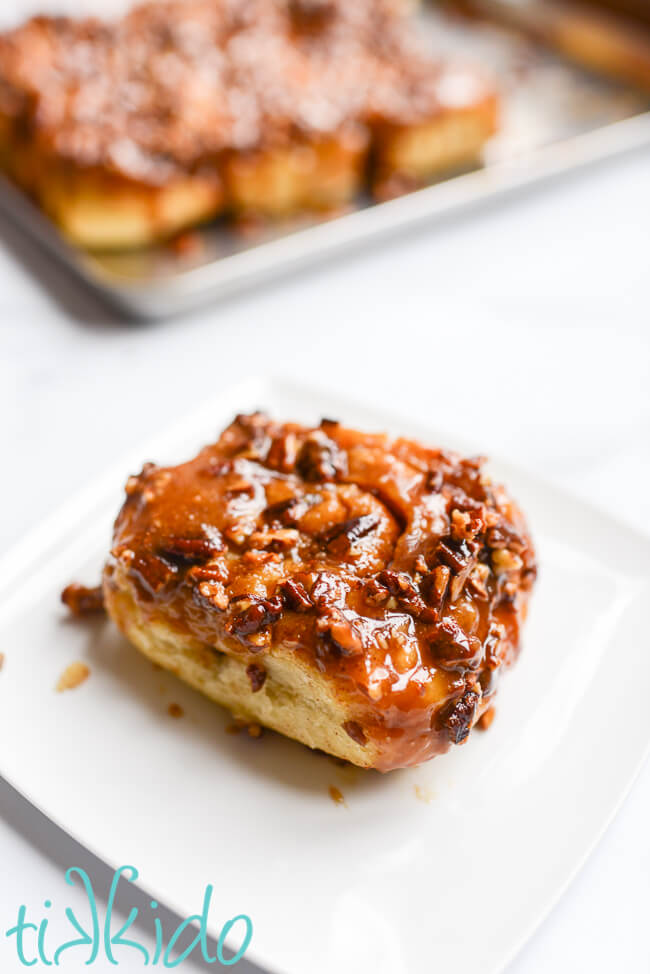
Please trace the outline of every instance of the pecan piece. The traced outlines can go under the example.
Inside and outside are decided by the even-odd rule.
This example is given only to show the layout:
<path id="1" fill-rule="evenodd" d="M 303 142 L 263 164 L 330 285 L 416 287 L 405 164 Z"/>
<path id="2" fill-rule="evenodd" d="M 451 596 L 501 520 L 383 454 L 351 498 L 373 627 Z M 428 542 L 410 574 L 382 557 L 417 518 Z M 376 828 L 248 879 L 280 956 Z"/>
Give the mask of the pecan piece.
<path id="1" fill-rule="evenodd" d="M 263 599 L 254 602 L 231 620 L 227 627 L 232 634 L 242 637 L 257 633 L 266 626 L 276 621 L 282 615 L 282 600 L 275 595 L 272 599 Z"/>
<path id="2" fill-rule="evenodd" d="M 386 587 L 392 596 L 399 598 L 410 598 L 419 594 L 410 577 L 405 573 L 401 573 L 391 570 L 383 570 L 377 577 L 378 584 Z"/>
<path id="3" fill-rule="evenodd" d="M 401 607 L 416 616 L 420 616 L 426 608 L 425 604 L 411 578 L 408 574 L 396 572 L 392 570 L 383 570 L 377 577 L 377 584 L 387 589 L 391 596 L 399 601 Z"/>
<path id="4" fill-rule="evenodd" d="M 432 493 L 439 493 L 442 488 L 444 480 L 443 472 L 441 468 L 433 469 L 427 472 L 425 480 L 425 489 Z"/>
<path id="5" fill-rule="evenodd" d="M 462 744 L 467 738 L 475 716 L 480 697 L 478 693 L 473 690 L 468 690 L 457 700 L 450 705 L 443 711 L 441 723 L 443 728 L 447 731 L 450 741 L 455 744 Z"/>
<path id="6" fill-rule="evenodd" d="M 222 582 L 214 580 L 207 580 L 199 583 L 198 588 L 199 595 L 212 606 L 222 611 L 228 607 L 229 602 L 229 598 L 225 588 Z"/>
<path id="7" fill-rule="evenodd" d="M 271 467 L 282 471 L 289 472 L 294 468 L 295 464 L 297 444 L 297 438 L 295 433 L 290 432 L 273 440 L 266 459 L 266 464 Z"/>
<path id="8" fill-rule="evenodd" d="M 341 609 L 333 608 L 317 620 L 316 626 L 317 630 L 325 635 L 327 641 L 337 654 L 345 657 L 360 655 L 364 648 L 363 641 L 360 633 L 352 621 L 347 618 Z"/>
<path id="9" fill-rule="evenodd" d="M 472 568 L 481 546 L 477 543 L 464 541 L 460 543 L 453 542 L 448 538 L 439 542 L 435 553 L 438 560 L 445 564 L 455 572 L 459 573 L 466 569 L 469 563 Z"/>
<path id="10" fill-rule="evenodd" d="M 67 607 L 73 615 L 80 617 L 89 614 L 103 612 L 105 608 L 103 594 L 103 590 L 101 585 L 91 588 L 75 583 L 71 583 L 65 588 L 61 594 L 61 600 Z"/>
<path id="11" fill-rule="evenodd" d="M 297 612 L 306 612 L 313 608 L 313 603 L 304 586 L 301 582 L 294 579 L 287 579 L 279 585 L 279 590 L 285 605 L 291 610 Z"/>
<path id="12" fill-rule="evenodd" d="M 265 531 L 254 531 L 249 537 L 249 543 L 255 548 L 268 549 L 274 552 L 279 552 L 288 550 L 294 546 L 299 538 L 299 532 L 293 528 L 284 528 L 280 529 Z"/>
<path id="13" fill-rule="evenodd" d="M 172 561 L 177 561 L 187 565 L 199 564 L 209 561 L 215 554 L 223 548 L 223 543 L 218 532 L 213 528 L 210 538 L 202 537 L 192 538 L 174 537 L 164 541 L 157 547 L 157 553 L 162 557 Z"/>
<path id="14" fill-rule="evenodd" d="M 489 566 L 483 563 L 479 563 L 471 571 L 467 580 L 467 584 L 476 595 L 478 597 L 483 600 L 488 600 L 488 595 L 487 584 L 490 572 Z"/>
<path id="15" fill-rule="evenodd" d="M 453 570 L 455 576 L 451 579 L 450 590 L 450 597 L 452 602 L 457 600 L 460 595 L 469 576 L 477 561 L 477 556 L 480 549 L 480 543 L 473 541 L 466 541 L 458 542 L 448 538 L 440 541 L 436 549 L 436 557 Z"/>
<path id="16" fill-rule="evenodd" d="M 257 412 L 249 415 L 240 414 L 235 417 L 232 429 L 238 431 L 235 435 L 235 448 L 238 457 L 256 460 L 265 460 L 272 441 L 267 432 L 268 417 L 263 413 Z"/>
<path id="17" fill-rule="evenodd" d="M 517 554 L 521 554 L 525 550 L 526 546 L 519 534 L 511 527 L 502 522 L 500 524 L 490 527 L 486 534 L 486 544 L 493 549 L 509 549 Z"/>
<path id="18" fill-rule="evenodd" d="M 259 692 L 262 688 L 267 678 L 267 672 L 263 667 L 256 663 L 250 663 L 246 669 L 246 674 L 249 679 L 251 685 L 251 689 L 253 693 Z"/>
<path id="19" fill-rule="evenodd" d="M 488 634 L 484 642 L 485 662 L 487 666 L 490 670 L 497 670 L 503 661 L 501 653 L 499 651 L 501 642 L 505 634 L 505 630 L 503 626 L 495 622 L 492 622 L 489 629 Z"/>
<path id="20" fill-rule="evenodd" d="M 468 636 L 451 617 L 444 617 L 440 622 L 436 624 L 430 637 L 430 650 L 435 663 L 439 667 L 448 671 L 463 671 L 476 669 L 481 663 L 483 656 L 483 646 L 480 640 L 473 636 Z"/>
<path id="21" fill-rule="evenodd" d="M 345 554 L 355 542 L 371 533 L 379 524 L 379 517 L 368 514 L 349 519 L 321 532 L 317 539 L 326 546 L 331 553 L 339 555 Z"/>
<path id="22" fill-rule="evenodd" d="M 129 569 L 138 577 L 144 589 L 151 595 L 157 594 L 174 579 L 178 576 L 179 570 L 178 566 L 169 560 L 157 555 L 146 552 L 135 554 L 128 549 L 120 554 L 125 558 L 129 551 L 128 562 Z"/>
<path id="23" fill-rule="evenodd" d="M 389 599 L 389 590 L 375 579 L 370 579 L 365 586 L 364 593 L 367 601 L 374 605 L 382 605 Z"/>
<path id="24" fill-rule="evenodd" d="M 440 608 L 446 594 L 451 574 L 449 567 L 443 565 L 439 565 L 423 579 L 423 585 L 425 597 L 430 604 L 435 608 Z"/>
<path id="25" fill-rule="evenodd" d="M 492 551 L 492 565 L 496 574 L 510 574 L 519 571 L 523 566 L 523 562 L 520 556 L 507 548 L 499 548 Z"/>
<path id="26" fill-rule="evenodd" d="M 296 463 L 296 470 L 305 481 L 334 481 L 339 476 L 347 473 L 347 457 L 339 448 L 336 443 L 319 430 L 314 432 L 305 440 L 297 454 Z"/>
<path id="27" fill-rule="evenodd" d="M 306 509 L 306 505 L 304 501 L 296 497 L 291 497 L 287 499 L 268 506 L 264 512 L 264 516 L 273 521 L 278 521 L 284 525 L 289 526 L 295 525 Z"/>
<path id="28" fill-rule="evenodd" d="M 456 508 L 451 511 L 450 519 L 451 521 L 451 537 L 457 541 L 470 541 L 477 537 L 485 528 L 485 523 L 479 512 L 474 511 L 462 510 Z"/>

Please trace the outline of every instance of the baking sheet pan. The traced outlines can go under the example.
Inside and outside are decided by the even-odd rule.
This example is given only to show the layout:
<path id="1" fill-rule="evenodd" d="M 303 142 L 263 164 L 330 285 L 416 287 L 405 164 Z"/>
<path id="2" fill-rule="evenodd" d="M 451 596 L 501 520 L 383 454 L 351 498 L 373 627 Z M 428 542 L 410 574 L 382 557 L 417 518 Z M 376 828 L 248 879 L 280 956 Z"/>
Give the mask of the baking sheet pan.
<path id="1" fill-rule="evenodd" d="M 90 254 L 70 246 L 27 197 L 3 179 L 0 183 L 0 207 L 99 293 L 130 315 L 153 318 L 177 313 L 376 238 L 470 208 L 480 202 L 650 143 L 650 99 L 641 93 L 596 77 L 560 60 L 525 38 L 495 26 L 451 20 L 431 8 L 419 14 L 420 26 L 433 48 L 483 66 L 497 78 L 503 97 L 501 130 L 486 147 L 483 165 L 388 202 L 359 199 L 351 211 L 317 221 L 306 218 L 245 232 L 220 220 L 197 231 L 193 246 L 186 248 L 165 244 L 133 252 Z"/>

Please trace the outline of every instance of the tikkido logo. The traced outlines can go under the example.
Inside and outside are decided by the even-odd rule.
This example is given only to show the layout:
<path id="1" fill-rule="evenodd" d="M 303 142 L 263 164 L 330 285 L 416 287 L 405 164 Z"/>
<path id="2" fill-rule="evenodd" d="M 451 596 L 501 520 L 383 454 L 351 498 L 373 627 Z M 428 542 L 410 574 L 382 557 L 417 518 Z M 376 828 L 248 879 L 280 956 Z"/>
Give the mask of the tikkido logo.
<path id="1" fill-rule="evenodd" d="M 47 915 L 37 923 L 28 920 L 26 905 L 19 906 L 16 923 L 5 932 L 5 937 L 14 942 L 18 960 L 22 966 L 63 966 L 79 970 L 79 964 L 92 965 L 103 954 L 110 964 L 118 965 L 124 961 L 132 971 L 135 953 L 139 953 L 142 966 L 177 967 L 196 950 L 206 963 L 232 967 L 243 957 L 252 940 L 253 926 L 249 915 L 241 914 L 230 919 L 223 925 L 217 941 L 215 956 L 210 955 L 207 925 L 213 890 L 213 885 L 206 886 L 201 913 L 192 915 L 182 920 L 165 945 L 161 920 L 158 916 L 153 916 L 155 947 L 153 951 L 134 939 L 127 939 L 125 935 L 133 925 L 140 911 L 133 906 L 121 927 L 114 932 L 114 916 L 120 879 L 130 882 L 137 880 L 139 875 L 136 867 L 124 865 L 113 874 L 103 922 L 100 917 L 96 898 L 90 878 L 83 868 L 71 867 L 65 872 L 65 882 L 72 887 L 80 883 L 85 893 L 91 921 L 83 925 L 69 906 L 64 909 L 65 916 L 76 935 L 55 947 L 49 942 Z M 196 936 L 177 956 L 171 957 L 181 938 L 191 927 L 197 928 Z M 231 954 L 232 944 L 242 938 L 239 948 Z M 152 913 L 158 908 L 157 901 L 151 900 L 150 907 Z M 45 900 L 44 908 L 49 911 L 52 907 L 51 900 Z M 228 953 L 224 954 L 226 938 L 231 940 Z"/>

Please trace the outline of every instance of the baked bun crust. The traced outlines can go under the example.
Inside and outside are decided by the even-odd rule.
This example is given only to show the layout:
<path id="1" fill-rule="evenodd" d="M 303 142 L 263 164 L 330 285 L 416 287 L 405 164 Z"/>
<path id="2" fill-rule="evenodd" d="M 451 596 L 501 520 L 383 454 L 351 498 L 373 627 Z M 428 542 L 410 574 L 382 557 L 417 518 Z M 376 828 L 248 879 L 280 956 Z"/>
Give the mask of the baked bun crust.
<path id="1" fill-rule="evenodd" d="M 534 550 L 520 511 L 502 487 L 494 485 L 482 472 L 482 460 L 427 447 L 410 440 L 354 431 L 326 419 L 316 428 L 276 422 L 259 413 L 238 417 L 217 441 L 188 462 L 169 469 L 149 464 L 126 485 L 127 498 L 116 520 L 113 547 L 104 572 L 104 598 L 108 612 L 137 649 L 242 718 L 259 723 L 360 766 L 386 771 L 422 762 L 462 742 L 492 700 L 500 672 L 517 658 L 521 625 L 536 572 Z"/>

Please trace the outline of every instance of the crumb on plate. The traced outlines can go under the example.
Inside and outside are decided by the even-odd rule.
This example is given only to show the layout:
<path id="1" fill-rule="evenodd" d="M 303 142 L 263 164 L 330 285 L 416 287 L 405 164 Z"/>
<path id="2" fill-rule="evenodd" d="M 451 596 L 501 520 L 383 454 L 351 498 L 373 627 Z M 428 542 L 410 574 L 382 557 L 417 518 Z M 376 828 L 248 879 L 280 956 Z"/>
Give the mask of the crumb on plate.
<path id="1" fill-rule="evenodd" d="M 435 796 L 434 792 L 426 786 L 415 784 L 414 789 L 417 799 L 428 804 L 434 800 Z"/>
<path id="2" fill-rule="evenodd" d="M 56 690 L 60 692 L 71 689 L 74 689 L 81 685 L 87 679 L 90 674 L 90 670 L 88 666 L 81 662 L 73 662 L 67 666 L 60 677 L 56 686 Z"/>
<path id="3" fill-rule="evenodd" d="M 75 617 L 79 617 L 105 611 L 102 585 L 88 587 L 76 583 L 72 583 L 65 587 L 61 594 L 61 600 Z"/>
<path id="4" fill-rule="evenodd" d="M 339 788 L 333 785 L 330 785 L 328 791 L 329 789 L 329 795 L 332 800 L 335 804 L 345 805 L 345 800 L 343 795 Z"/>

